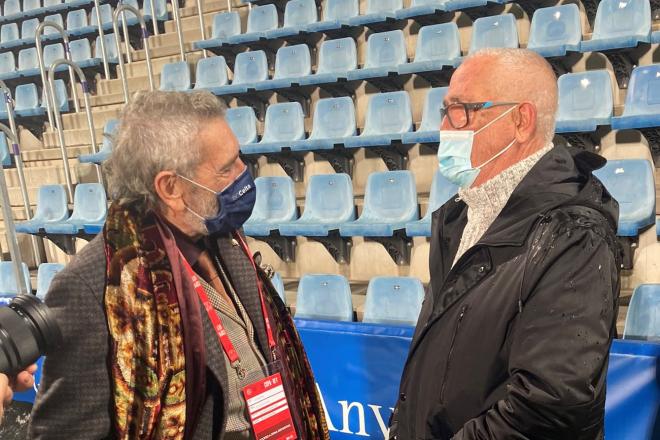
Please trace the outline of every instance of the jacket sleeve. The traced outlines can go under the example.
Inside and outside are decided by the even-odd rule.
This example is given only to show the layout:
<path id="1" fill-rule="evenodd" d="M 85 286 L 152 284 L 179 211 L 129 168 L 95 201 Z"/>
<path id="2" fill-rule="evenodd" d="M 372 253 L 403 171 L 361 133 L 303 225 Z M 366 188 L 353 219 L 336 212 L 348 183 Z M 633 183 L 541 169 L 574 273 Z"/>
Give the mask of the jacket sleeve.
<path id="1" fill-rule="evenodd" d="M 469 421 L 453 436 L 454 440 L 470 440 L 587 438 L 578 434 L 594 432 L 590 438 L 596 438 L 603 419 L 608 354 L 615 326 L 619 284 L 617 263 L 612 252 L 604 239 L 588 229 L 580 229 L 563 235 L 541 250 L 545 256 L 533 256 L 527 264 L 532 286 L 512 331 L 512 342 L 509 360 L 509 377 L 504 398 L 496 402 L 488 411 Z"/>
<path id="2" fill-rule="evenodd" d="M 110 406 L 110 379 L 107 363 L 107 358 L 109 351 L 107 326 L 102 303 L 102 292 L 96 292 L 76 273 L 68 267 L 54 278 L 45 301 L 59 323 L 63 336 L 63 345 L 45 358 L 39 391 L 32 412 L 28 438 L 43 440 L 54 439 L 81 440 L 109 438 L 111 429 Z"/>

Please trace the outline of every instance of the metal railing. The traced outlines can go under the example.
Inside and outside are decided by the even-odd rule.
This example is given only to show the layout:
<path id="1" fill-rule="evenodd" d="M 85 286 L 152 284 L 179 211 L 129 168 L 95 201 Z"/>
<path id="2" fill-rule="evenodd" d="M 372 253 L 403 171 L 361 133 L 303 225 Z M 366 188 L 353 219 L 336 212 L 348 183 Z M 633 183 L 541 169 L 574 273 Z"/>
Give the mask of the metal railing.
<path id="1" fill-rule="evenodd" d="M 101 49 L 103 68 L 104 66 L 104 75 L 105 79 L 110 79 L 110 72 L 106 49 L 105 44 L 105 37 L 103 27 L 102 19 L 100 9 L 100 0 L 94 0 L 94 6 L 95 8 L 98 27 L 98 31 Z M 118 38 L 118 35 L 115 35 L 115 38 Z"/>
<path id="2" fill-rule="evenodd" d="M 203 14 L 203 4 L 202 0 L 196 0 L 196 3 L 198 11 L 198 16 L 201 36 L 201 40 L 205 40 L 206 39 L 206 35 L 204 19 Z M 207 50 L 204 49 L 202 52 L 204 59 L 208 56 Z M 228 0 L 228 3 L 230 3 L 230 0 Z"/>
<path id="3" fill-rule="evenodd" d="M 178 0 L 171 0 L 172 8 L 173 20 L 174 18 L 177 34 L 181 61 L 186 61 L 186 57 L 185 52 L 183 35 L 182 26 L 181 20 L 179 12 L 179 4 Z"/>
<path id="4" fill-rule="evenodd" d="M 114 12 L 112 24 L 115 35 L 118 35 L 118 22 L 119 14 L 127 11 L 133 13 L 138 19 L 140 24 L 143 43 L 145 54 L 150 90 L 153 91 L 155 86 L 154 85 L 153 73 L 150 54 L 149 43 L 149 35 L 143 15 L 133 6 L 125 4 L 120 4 Z M 122 53 L 120 47 L 119 39 L 115 41 L 118 53 L 119 69 L 119 75 L 121 78 L 124 97 L 126 104 L 129 99 L 128 83 Z M 126 50 L 126 55 L 128 62 L 131 63 L 131 55 L 130 50 Z M 124 31 L 126 31 L 126 24 L 124 21 Z"/>

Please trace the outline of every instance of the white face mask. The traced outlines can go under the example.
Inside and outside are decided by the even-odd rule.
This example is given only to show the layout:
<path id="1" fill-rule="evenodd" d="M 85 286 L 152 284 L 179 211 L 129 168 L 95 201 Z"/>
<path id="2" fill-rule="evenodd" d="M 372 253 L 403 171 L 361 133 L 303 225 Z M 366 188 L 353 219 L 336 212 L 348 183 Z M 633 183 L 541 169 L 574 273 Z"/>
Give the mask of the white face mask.
<path id="1" fill-rule="evenodd" d="M 515 109 L 515 105 L 475 132 L 472 130 L 440 130 L 440 143 L 437 155 L 439 163 L 439 171 L 446 179 L 462 188 L 466 188 L 472 185 L 483 168 L 509 150 L 515 142 L 515 139 L 491 158 L 477 167 L 472 166 L 471 156 L 473 145 L 475 135 L 481 132 L 494 123 Z"/>

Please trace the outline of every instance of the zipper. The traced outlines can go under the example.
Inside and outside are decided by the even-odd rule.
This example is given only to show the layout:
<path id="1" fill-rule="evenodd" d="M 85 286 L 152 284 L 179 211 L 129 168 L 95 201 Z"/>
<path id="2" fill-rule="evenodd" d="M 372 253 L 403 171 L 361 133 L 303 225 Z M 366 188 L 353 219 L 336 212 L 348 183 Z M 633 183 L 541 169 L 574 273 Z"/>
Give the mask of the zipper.
<path id="1" fill-rule="evenodd" d="M 462 306 L 455 328 L 451 341 L 448 355 L 444 373 L 443 382 L 440 395 L 440 401 L 444 403 L 444 396 L 449 373 L 450 365 L 455 343 L 459 329 L 460 329 L 461 323 L 466 313 L 468 308 L 467 304 Z"/>

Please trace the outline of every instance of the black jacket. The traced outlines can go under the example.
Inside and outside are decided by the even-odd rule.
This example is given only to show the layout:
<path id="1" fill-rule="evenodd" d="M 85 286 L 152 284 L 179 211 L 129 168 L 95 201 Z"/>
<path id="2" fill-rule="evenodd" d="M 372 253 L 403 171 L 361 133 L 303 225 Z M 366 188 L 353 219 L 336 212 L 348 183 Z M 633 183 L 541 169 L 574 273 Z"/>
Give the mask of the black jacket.
<path id="1" fill-rule="evenodd" d="M 615 337 L 619 290 L 620 249 L 615 235 L 618 216 L 618 204 L 591 172 L 603 166 L 606 160 L 594 154 L 564 147 L 555 147 L 538 162 L 515 190 L 503 210 L 481 239 L 452 266 L 467 219 L 467 208 L 464 202 L 453 198 L 433 214 L 430 266 L 431 279 L 402 377 L 399 399 L 391 421 L 390 438 L 404 440 L 433 439 L 549 439 L 592 440 L 602 436 L 608 356 L 611 340 Z"/>

